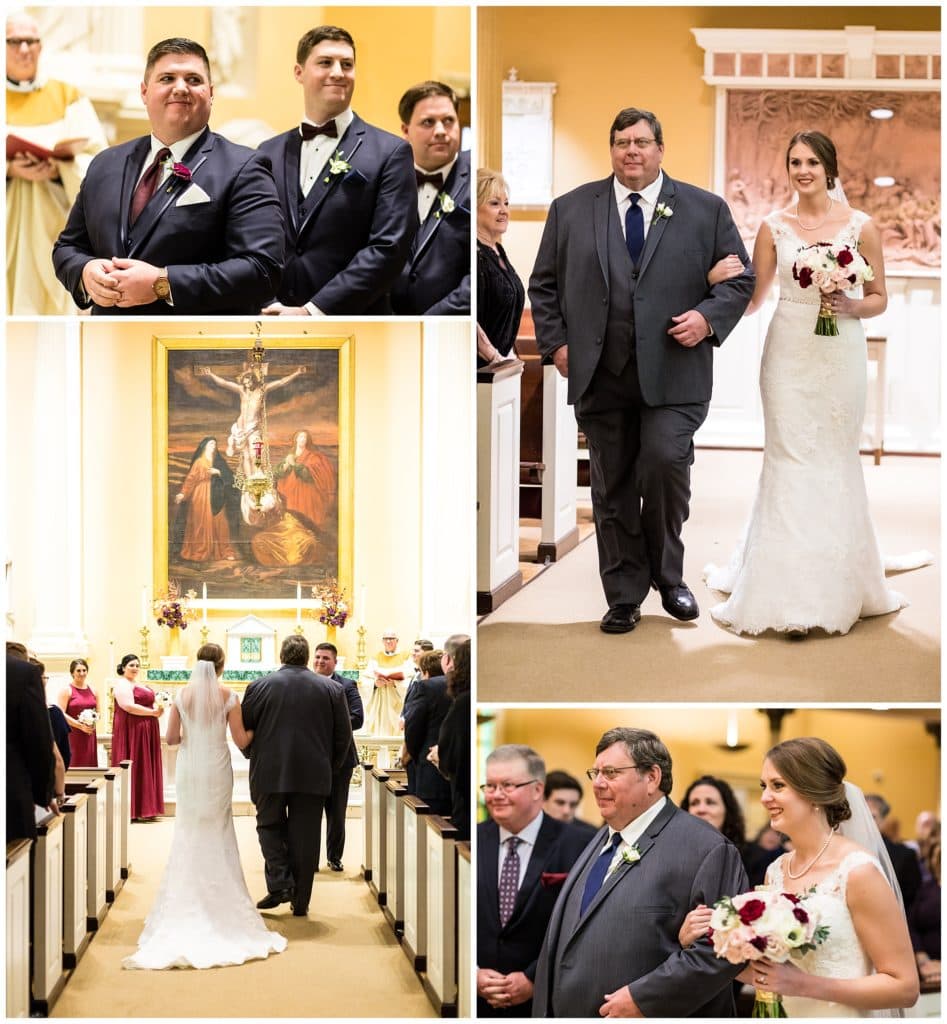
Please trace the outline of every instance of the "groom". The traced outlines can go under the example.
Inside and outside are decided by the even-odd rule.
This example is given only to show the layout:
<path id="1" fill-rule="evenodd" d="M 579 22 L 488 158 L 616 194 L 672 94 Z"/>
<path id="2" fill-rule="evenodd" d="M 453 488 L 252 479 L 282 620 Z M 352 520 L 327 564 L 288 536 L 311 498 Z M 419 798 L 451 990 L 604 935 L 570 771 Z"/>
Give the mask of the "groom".
<path id="1" fill-rule="evenodd" d="M 248 685 L 242 705 L 244 728 L 254 731 L 253 742 L 244 753 L 250 760 L 250 794 L 256 808 L 258 838 L 264 858 L 268 895 L 256 904 L 261 909 L 270 909 L 290 901 L 294 917 L 307 915 L 315 868 L 319 860 L 320 832 L 323 809 L 331 790 L 333 773 L 341 770 L 353 739 L 344 690 L 332 681 L 307 669 L 310 648 L 305 637 L 293 634 L 284 640 L 280 652 L 281 669 Z"/>
<path id="2" fill-rule="evenodd" d="M 588 444 L 601 580 L 609 606 L 600 628 L 607 633 L 631 632 L 640 618 L 640 606 L 652 585 L 660 591 L 664 609 L 676 619 L 691 620 L 700 614 L 694 596 L 684 582 L 682 528 L 688 516 L 694 433 L 705 419 L 711 397 L 713 349 L 724 340 L 741 317 L 753 291 L 755 276 L 726 204 L 716 195 L 671 179 L 661 169 L 664 147 L 661 125 L 653 113 L 629 107 L 617 115 L 609 132 L 613 176 L 579 187 L 552 202 L 528 289 L 538 348 L 569 381 L 568 397 Z M 717 260 L 736 253 L 747 267 L 742 275 L 710 287 L 706 275 Z"/>
<path id="3" fill-rule="evenodd" d="M 743 967 L 716 958 L 708 938 L 682 949 L 677 936 L 686 914 L 699 904 L 712 905 L 719 897 L 748 891 L 749 885 L 738 851 L 717 829 L 673 805 L 667 797 L 672 788 L 671 757 L 657 735 L 641 729 L 615 728 L 604 733 L 596 749 L 593 791 L 605 825 L 576 861 L 554 907 L 538 961 L 533 998 L 533 1017 L 733 1017 L 735 1010 L 731 981 Z"/>

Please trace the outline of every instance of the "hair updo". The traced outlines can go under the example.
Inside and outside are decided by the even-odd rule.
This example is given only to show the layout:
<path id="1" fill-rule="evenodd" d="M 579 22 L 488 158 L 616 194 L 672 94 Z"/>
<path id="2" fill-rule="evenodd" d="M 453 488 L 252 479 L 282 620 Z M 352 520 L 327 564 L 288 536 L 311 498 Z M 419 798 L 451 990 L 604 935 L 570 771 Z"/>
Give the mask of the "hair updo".
<path id="1" fill-rule="evenodd" d="M 76 670 L 80 665 L 85 667 L 88 673 L 89 667 L 88 662 L 83 658 L 76 658 L 70 662 L 69 669 L 70 676 L 74 674 Z"/>
<path id="2" fill-rule="evenodd" d="M 213 663 L 215 670 L 219 675 L 223 668 L 225 661 L 225 654 L 221 646 L 215 643 L 206 643 L 199 648 L 196 657 L 198 661 L 205 661 Z"/>
<path id="3" fill-rule="evenodd" d="M 845 794 L 844 779 L 846 771 L 845 762 L 836 750 L 822 739 L 811 737 L 786 740 L 773 747 L 766 756 L 788 785 L 802 797 L 824 810 L 829 826 L 834 827 L 851 817 L 851 811 Z"/>
<path id="4" fill-rule="evenodd" d="M 116 671 L 119 676 L 124 676 L 126 666 L 132 661 L 138 661 L 140 664 L 140 659 L 138 655 L 134 654 L 126 654 L 116 668 Z"/>

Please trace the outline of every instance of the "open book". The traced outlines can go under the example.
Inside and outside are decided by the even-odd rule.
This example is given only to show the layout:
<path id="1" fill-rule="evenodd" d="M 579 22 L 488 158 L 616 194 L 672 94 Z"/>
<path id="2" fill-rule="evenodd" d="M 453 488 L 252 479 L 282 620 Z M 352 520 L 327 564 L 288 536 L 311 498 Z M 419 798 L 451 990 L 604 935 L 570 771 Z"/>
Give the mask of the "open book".
<path id="1" fill-rule="evenodd" d="M 73 160 L 75 156 L 83 151 L 89 142 L 89 138 L 70 138 L 55 140 L 50 139 L 41 141 L 31 133 L 30 139 L 21 134 L 7 134 L 6 159 L 11 161 L 17 153 L 26 153 L 42 159 Z"/>

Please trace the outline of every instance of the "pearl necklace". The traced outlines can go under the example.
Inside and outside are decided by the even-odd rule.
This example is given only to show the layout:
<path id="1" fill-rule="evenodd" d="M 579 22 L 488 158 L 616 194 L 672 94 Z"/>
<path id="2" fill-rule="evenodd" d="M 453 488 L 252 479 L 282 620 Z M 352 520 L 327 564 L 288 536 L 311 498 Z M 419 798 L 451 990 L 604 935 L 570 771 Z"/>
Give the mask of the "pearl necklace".
<path id="1" fill-rule="evenodd" d="M 826 851 L 835 833 L 833 828 L 829 833 L 824 844 L 815 856 L 806 866 L 803 870 L 796 874 L 793 874 L 790 868 L 790 864 L 794 859 L 796 850 L 793 851 L 786 866 L 786 873 L 790 879 L 797 880 L 807 873 L 816 863 Z"/>
<path id="2" fill-rule="evenodd" d="M 834 204 L 832 197 L 829 197 L 829 206 L 822 220 L 817 224 L 810 227 L 805 225 L 799 216 L 797 204 L 797 212 L 794 216 L 802 229 L 808 231 L 818 231 L 826 223 L 832 211 Z"/>

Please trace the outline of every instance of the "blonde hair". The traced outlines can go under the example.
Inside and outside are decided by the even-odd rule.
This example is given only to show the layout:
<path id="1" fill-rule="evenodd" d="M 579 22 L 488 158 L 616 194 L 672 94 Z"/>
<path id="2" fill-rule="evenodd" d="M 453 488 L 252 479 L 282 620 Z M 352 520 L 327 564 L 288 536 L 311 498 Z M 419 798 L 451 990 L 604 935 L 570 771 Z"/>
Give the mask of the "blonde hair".
<path id="1" fill-rule="evenodd" d="M 500 172 L 487 168 L 479 168 L 477 172 L 477 206 L 482 206 L 491 199 L 509 195 L 509 188 L 506 180 Z"/>

